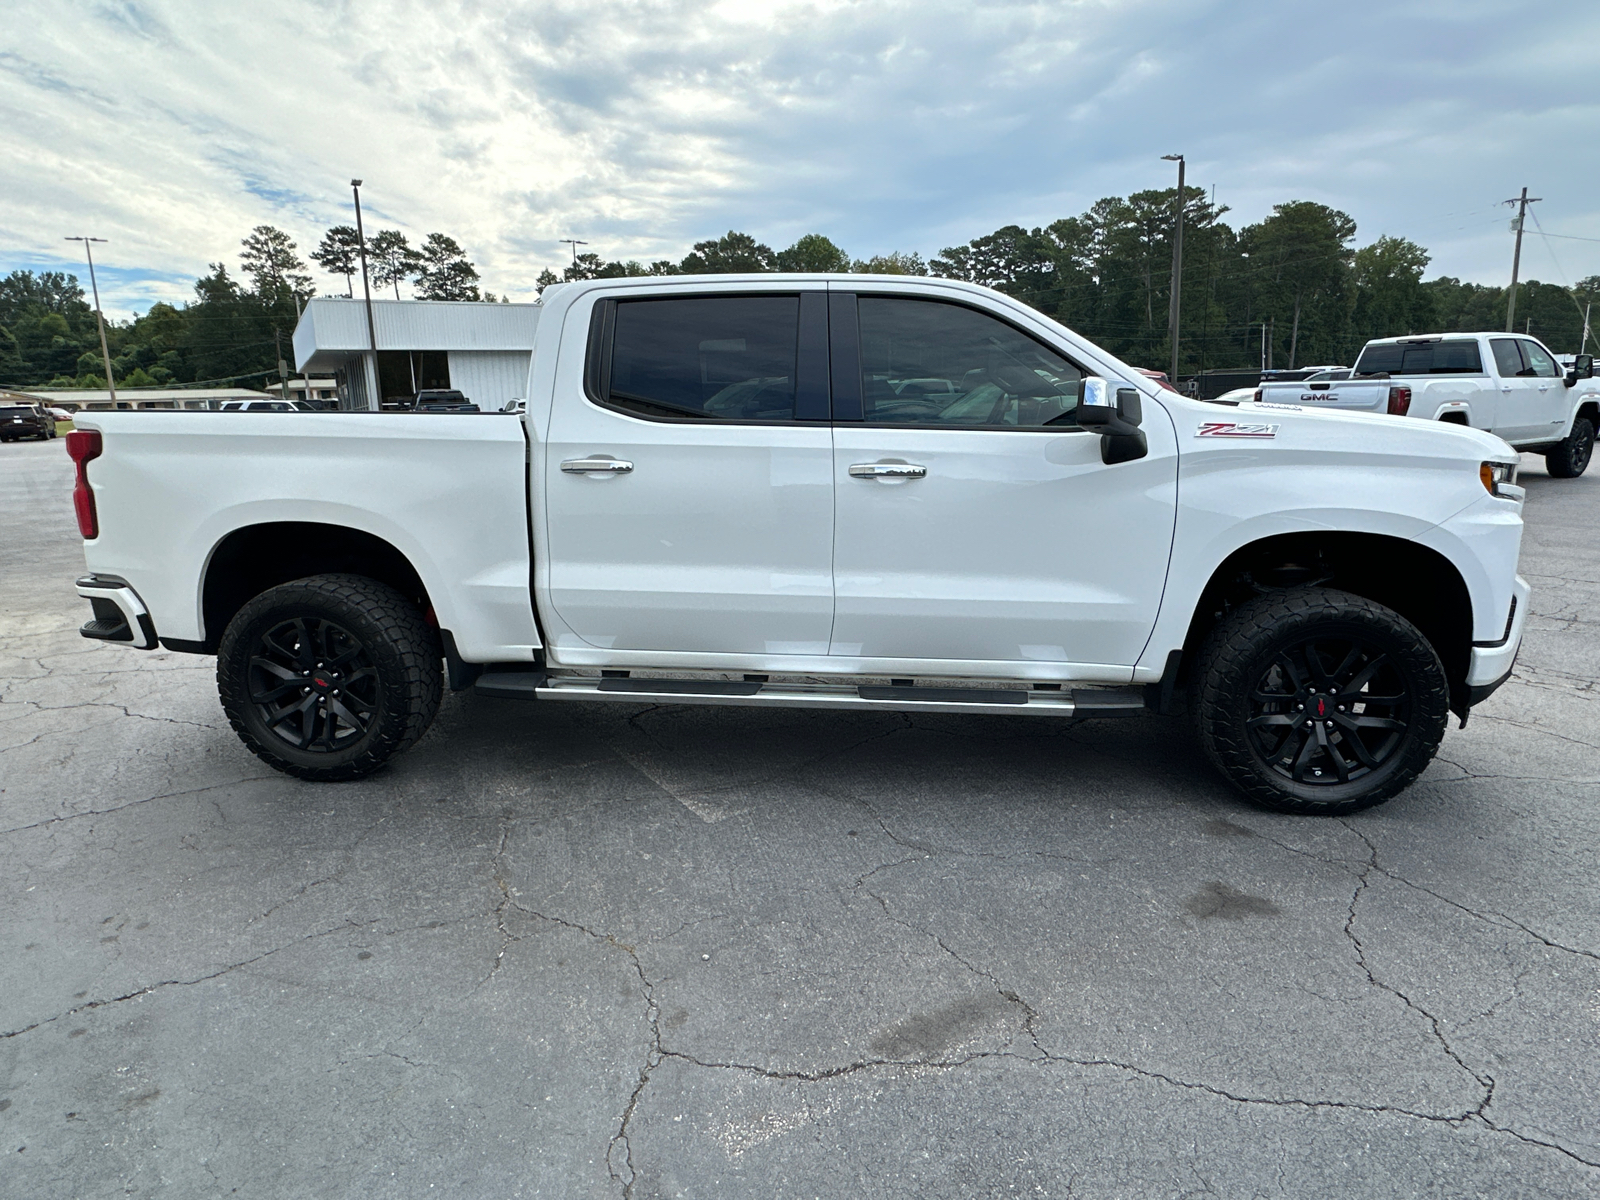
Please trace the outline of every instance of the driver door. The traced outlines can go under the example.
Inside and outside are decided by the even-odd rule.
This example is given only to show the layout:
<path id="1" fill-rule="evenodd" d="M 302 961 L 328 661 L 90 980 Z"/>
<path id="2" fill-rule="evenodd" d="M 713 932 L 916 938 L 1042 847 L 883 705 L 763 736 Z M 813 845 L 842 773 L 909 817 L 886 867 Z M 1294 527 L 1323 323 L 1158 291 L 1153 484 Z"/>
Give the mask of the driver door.
<path id="1" fill-rule="evenodd" d="M 1156 403 L 1146 407 L 1147 457 L 1109 467 L 1101 461 L 1099 434 L 1073 423 L 1080 368 L 1052 347 L 997 316 L 960 303 L 866 293 L 830 295 L 834 376 L 835 610 L 830 655 L 918 665 L 925 673 L 975 671 L 951 663 L 1109 664 L 1132 669 L 1153 629 L 1169 559 L 1175 516 L 1177 457 L 1172 425 Z"/>

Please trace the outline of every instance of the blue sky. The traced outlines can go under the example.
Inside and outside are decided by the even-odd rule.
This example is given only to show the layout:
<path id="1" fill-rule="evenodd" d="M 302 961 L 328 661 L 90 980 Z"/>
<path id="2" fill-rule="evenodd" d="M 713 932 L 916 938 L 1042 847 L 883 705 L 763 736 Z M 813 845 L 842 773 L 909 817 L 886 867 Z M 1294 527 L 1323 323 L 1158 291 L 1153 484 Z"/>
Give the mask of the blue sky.
<path id="1" fill-rule="evenodd" d="M 1236 224 L 1257 220 L 1286 199 L 1312 199 L 1350 212 L 1361 244 L 1389 233 L 1427 246 L 1435 273 L 1503 283 L 1512 252 L 1503 200 L 1529 185 L 1543 232 L 1524 247 L 1524 275 L 1560 283 L 1600 273 L 1600 88 L 1593 83 L 1600 3 L 1405 0 L 1140 0 L 1052 3 L 669 3 L 592 0 L 283 0 L 229 6 L 191 0 L 9 1 L 0 60 L 0 269 L 83 269 L 67 234 L 101 235 L 102 295 L 114 315 L 191 297 L 190 281 L 216 260 L 236 270 L 239 239 L 255 224 L 277 224 L 307 251 L 329 224 L 351 221 L 348 179 L 362 176 L 368 227 L 449 233 L 462 243 L 492 291 L 532 299 L 536 275 L 569 254 L 559 238 L 580 237 L 606 257 L 679 258 L 694 241 L 737 227 L 780 249 L 805 232 L 823 232 L 857 257 L 896 250 L 932 253 L 1013 222 L 1031 226 L 1083 211 L 1099 197 L 1172 184 L 1168 152 L 1187 154 L 1190 182 L 1214 188 Z M 325 292 L 344 284 L 314 271 Z"/>

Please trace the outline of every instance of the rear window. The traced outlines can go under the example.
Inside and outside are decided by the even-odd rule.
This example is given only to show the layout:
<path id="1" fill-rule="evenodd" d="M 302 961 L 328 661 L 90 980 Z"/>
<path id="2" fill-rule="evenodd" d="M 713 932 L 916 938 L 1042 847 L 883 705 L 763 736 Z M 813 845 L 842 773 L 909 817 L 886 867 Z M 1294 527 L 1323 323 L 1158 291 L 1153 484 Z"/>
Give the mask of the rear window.
<path id="1" fill-rule="evenodd" d="M 644 417 L 755 422 L 794 420 L 799 308 L 799 296 L 719 296 L 686 298 L 627 300 L 616 302 L 608 378 L 599 387 L 603 403 Z"/>
<path id="2" fill-rule="evenodd" d="M 1354 370 L 1356 375 L 1369 375 L 1383 372 L 1392 375 L 1483 374 L 1483 368 L 1477 340 L 1473 339 L 1449 339 L 1438 341 L 1389 343 L 1370 345 L 1363 350 Z"/>

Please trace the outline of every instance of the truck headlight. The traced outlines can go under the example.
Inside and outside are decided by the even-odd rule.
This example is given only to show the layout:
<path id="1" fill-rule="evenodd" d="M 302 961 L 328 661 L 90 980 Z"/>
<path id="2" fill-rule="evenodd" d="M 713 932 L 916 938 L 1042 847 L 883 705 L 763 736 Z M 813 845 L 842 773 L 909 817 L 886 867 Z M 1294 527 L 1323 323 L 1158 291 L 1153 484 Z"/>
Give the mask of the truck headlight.
<path id="1" fill-rule="evenodd" d="M 1516 486 L 1518 463 L 1483 462 L 1480 467 L 1480 479 L 1486 490 L 1495 497 L 1517 501 L 1521 501 L 1525 493 L 1522 489 Z"/>

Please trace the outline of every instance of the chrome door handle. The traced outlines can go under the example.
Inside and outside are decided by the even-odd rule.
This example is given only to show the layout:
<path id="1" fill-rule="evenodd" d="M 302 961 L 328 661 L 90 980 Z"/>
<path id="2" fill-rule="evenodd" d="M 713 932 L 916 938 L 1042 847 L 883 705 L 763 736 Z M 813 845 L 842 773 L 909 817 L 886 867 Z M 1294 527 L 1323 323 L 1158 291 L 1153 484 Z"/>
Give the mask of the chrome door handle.
<path id="1" fill-rule="evenodd" d="M 848 469 L 850 477 L 861 478 L 919 479 L 926 476 L 928 470 L 925 466 L 901 463 L 864 463 L 851 465 Z"/>
<path id="2" fill-rule="evenodd" d="M 631 461 L 602 457 L 588 457 L 561 461 L 561 470 L 568 473 L 587 474 L 595 473 L 610 474 L 621 474 L 633 471 L 633 465 Z"/>

